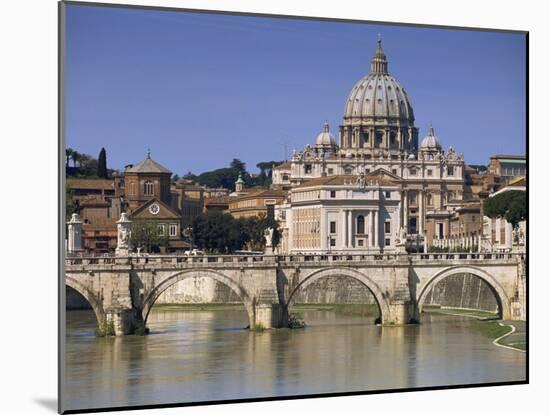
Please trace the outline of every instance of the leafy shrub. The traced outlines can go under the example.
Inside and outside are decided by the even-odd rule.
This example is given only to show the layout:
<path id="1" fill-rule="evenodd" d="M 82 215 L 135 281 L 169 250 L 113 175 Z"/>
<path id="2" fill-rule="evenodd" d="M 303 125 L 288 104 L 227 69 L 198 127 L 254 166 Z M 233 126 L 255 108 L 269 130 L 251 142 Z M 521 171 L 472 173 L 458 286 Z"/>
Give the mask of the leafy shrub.
<path id="1" fill-rule="evenodd" d="M 300 314 L 295 313 L 291 313 L 289 316 L 288 324 L 289 328 L 293 329 L 298 328 L 303 328 L 306 326 L 305 322 Z"/>

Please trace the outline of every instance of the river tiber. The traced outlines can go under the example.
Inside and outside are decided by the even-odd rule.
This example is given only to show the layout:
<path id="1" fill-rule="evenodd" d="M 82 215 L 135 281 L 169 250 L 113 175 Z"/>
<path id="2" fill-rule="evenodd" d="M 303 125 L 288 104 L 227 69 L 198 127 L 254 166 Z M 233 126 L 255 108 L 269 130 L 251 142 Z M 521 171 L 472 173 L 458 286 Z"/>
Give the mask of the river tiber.
<path id="1" fill-rule="evenodd" d="M 309 145 L 292 152 L 290 159 L 261 167 L 261 174 L 252 178 L 236 158 L 227 171 L 235 173 L 227 187 L 201 184 L 196 177 L 175 178 L 171 170 L 151 151 L 144 149 L 142 161 L 129 161 L 124 170 L 95 179 L 79 177 L 76 160 L 70 167 L 71 154 L 67 153 L 67 188 L 68 202 L 64 272 L 66 288 L 66 353 L 65 369 L 67 409 L 239 399 L 521 381 L 526 379 L 526 217 L 525 211 L 526 161 L 523 155 L 493 155 L 484 166 L 469 166 L 459 146 L 443 146 L 445 138 L 437 135 L 437 120 L 421 129 L 415 123 L 412 100 L 404 86 L 391 73 L 380 37 L 372 46 L 372 59 L 356 62 L 366 67 L 365 76 L 356 82 L 343 100 L 342 124 L 333 129 L 322 117 Z M 513 215 L 501 209 L 503 203 L 518 209 Z"/>

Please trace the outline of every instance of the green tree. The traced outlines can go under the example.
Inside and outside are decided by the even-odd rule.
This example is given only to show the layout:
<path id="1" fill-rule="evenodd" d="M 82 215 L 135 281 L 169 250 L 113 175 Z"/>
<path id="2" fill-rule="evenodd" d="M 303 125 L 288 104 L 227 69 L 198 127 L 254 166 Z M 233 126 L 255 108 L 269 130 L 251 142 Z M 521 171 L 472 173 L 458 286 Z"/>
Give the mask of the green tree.
<path id="1" fill-rule="evenodd" d="M 73 151 L 71 155 L 71 157 L 73 161 L 73 166 L 76 170 L 77 166 L 77 162 L 80 166 L 81 158 L 82 158 L 81 154 L 77 151 Z"/>
<path id="2" fill-rule="evenodd" d="M 106 152 L 104 148 L 102 147 L 101 149 L 98 157 L 97 174 L 99 178 L 107 179 L 108 175 L 107 168 L 106 156 Z"/>
<path id="3" fill-rule="evenodd" d="M 239 172 L 244 173 L 242 174 L 246 173 L 246 167 L 245 163 L 238 159 L 233 159 L 230 164 L 230 168 L 235 169 Z"/>
<path id="4" fill-rule="evenodd" d="M 168 239 L 166 235 L 163 235 L 160 231 L 158 223 L 152 221 L 136 219 L 132 221 L 131 228 L 130 243 L 135 248 L 140 248 L 146 252 L 159 252 L 161 247 L 168 245 Z"/>
<path id="5" fill-rule="evenodd" d="M 68 169 L 69 165 L 69 161 L 72 157 L 72 155 L 74 152 L 75 151 L 71 148 L 67 148 L 65 149 L 66 165 L 66 169 Z"/>
<path id="6" fill-rule="evenodd" d="M 74 200 L 74 195 L 72 189 L 70 189 L 67 185 L 65 188 L 66 191 L 65 196 L 66 201 L 65 208 L 65 215 L 67 222 L 71 217 L 73 213 L 78 213 L 79 209 L 78 203 Z"/>
<path id="7" fill-rule="evenodd" d="M 245 235 L 238 221 L 229 214 L 218 212 L 207 212 L 196 217 L 193 221 L 192 226 L 194 243 L 201 249 L 214 253 L 230 253 L 241 248 L 245 241 Z"/>
<path id="8" fill-rule="evenodd" d="M 484 214 L 491 218 L 503 218 L 510 222 L 515 230 L 518 228 L 520 222 L 526 220 L 527 216 L 527 209 L 526 192 L 522 191 L 514 190 L 501 193 L 495 196 L 487 198 L 484 203 Z"/>

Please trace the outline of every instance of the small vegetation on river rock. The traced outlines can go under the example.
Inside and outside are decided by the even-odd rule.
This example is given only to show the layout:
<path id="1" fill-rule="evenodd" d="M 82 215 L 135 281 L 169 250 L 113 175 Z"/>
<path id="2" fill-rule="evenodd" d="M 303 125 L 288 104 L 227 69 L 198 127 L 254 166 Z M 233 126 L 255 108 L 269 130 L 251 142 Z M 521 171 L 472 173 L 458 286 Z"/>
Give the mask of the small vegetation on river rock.
<path id="1" fill-rule="evenodd" d="M 95 331 L 96 336 L 98 337 L 115 336 L 114 322 L 111 319 L 110 321 L 104 320 Z"/>
<path id="2" fill-rule="evenodd" d="M 291 313 L 289 316 L 288 323 L 289 328 L 293 329 L 298 328 L 303 328 L 306 326 L 305 322 L 300 314 L 295 313 Z"/>

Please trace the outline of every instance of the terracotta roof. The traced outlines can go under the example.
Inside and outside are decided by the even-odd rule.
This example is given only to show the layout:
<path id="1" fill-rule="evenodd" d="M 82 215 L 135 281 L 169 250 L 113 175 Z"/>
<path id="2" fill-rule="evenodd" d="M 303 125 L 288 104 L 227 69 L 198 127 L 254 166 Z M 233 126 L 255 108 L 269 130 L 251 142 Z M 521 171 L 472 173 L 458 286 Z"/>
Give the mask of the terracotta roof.
<path id="1" fill-rule="evenodd" d="M 98 190 L 114 190 L 114 181 L 106 179 L 67 179 L 66 183 L 68 188 L 73 189 Z"/>
<path id="2" fill-rule="evenodd" d="M 229 197 L 227 196 L 220 196 L 222 197 L 206 198 L 205 197 L 204 204 L 205 206 L 210 205 L 228 205 L 229 203 Z"/>
<path id="3" fill-rule="evenodd" d="M 171 171 L 166 168 L 155 161 L 148 157 L 144 160 L 136 165 L 133 166 L 126 169 L 125 172 L 136 173 L 166 173 L 171 174 Z"/>
<path id="4" fill-rule="evenodd" d="M 88 231 L 99 230 L 116 230 L 117 226 L 115 218 L 93 218 L 93 220 L 87 223 L 84 223 L 83 226 L 84 230 Z"/>
<path id="5" fill-rule="evenodd" d="M 87 198 L 80 199 L 79 205 L 82 207 L 93 206 L 99 206 L 108 207 L 111 205 L 104 198 L 100 197 L 85 197 Z"/>
<path id="6" fill-rule="evenodd" d="M 251 192 L 244 195 L 235 197 L 230 200 L 233 201 L 249 199 L 280 197 L 285 197 L 287 194 L 287 192 L 283 190 L 273 189 L 263 189 L 257 191 Z"/>

